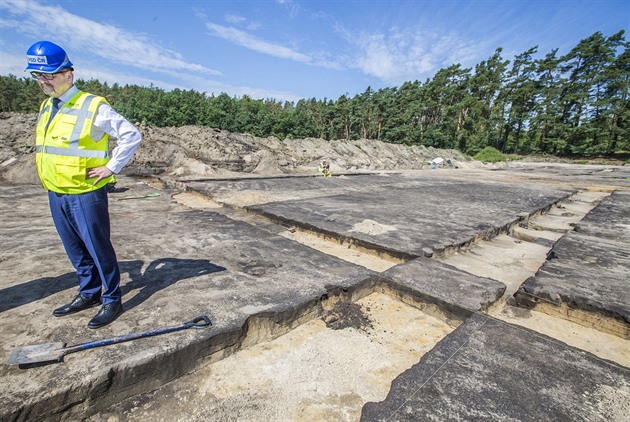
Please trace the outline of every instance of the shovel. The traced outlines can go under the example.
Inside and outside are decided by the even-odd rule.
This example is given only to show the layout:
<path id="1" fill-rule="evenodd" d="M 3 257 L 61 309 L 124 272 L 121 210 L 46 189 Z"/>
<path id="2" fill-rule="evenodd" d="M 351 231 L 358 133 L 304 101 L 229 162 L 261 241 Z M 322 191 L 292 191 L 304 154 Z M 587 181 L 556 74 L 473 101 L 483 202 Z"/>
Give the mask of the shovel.
<path id="1" fill-rule="evenodd" d="M 13 350 L 7 362 L 10 365 L 18 364 L 20 368 L 36 366 L 47 363 L 63 361 L 65 355 L 76 352 L 94 348 L 128 341 L 140 338 L 148 337 L 173 332 L 190 328 L 203 328 L 213 325 L 207 316 L 200 316 L 190 321 L 182 324 L 182 325 L 138 333 L 134 333 L 118 336 L 108 339 L 92 341 L 68 347 L 64 342 L 59 342 L 37 345 L 19 347 Z"/>

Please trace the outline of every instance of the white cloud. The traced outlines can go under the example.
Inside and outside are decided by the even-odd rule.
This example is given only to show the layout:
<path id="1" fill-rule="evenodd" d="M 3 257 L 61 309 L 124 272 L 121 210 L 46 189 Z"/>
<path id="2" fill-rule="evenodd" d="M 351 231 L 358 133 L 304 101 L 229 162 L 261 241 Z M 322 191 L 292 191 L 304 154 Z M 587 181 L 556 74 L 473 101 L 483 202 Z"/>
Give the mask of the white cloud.
<path id="1" fill-rule="evenodd" d="M 86 50 L 104 59 L 109 63 L 132 66 L 137 68 L 161 72 L 175 70 L 179 71 L 194 72 L 216 75 L 222 75 L 219 71 L 198 64 L 186 62 L 179 53 L 156 44 L 146 35 L 132 32 L 110 25 L 99 23 L 70 13 L 58 6 L 48 6 L 40 4 L 34 1 L 2 0 L 0 4 L 0 9 L 5 9 L 6 13 L 17 16 L 19 20 L 19 26 L 15 20 L 3 19 L 0 26 L 9 27 L 18 31 L 40 37 L 46 34 L 56 34 L 56 39 L 70 50 Z"/>
<path id="2" fill-rule="evenodd" d="M 224 17 L 225 21 L 231 24 L 236 25 L 244 25 L 249 30 L 256 30 L 262 27 L 262 23 L 255 21 L 248 21 L 248 19 L 239 15 L 229 14 Z"/>
<path id="3" fill-rule="evenodd" d="M 27 64 L 26 60 L 26 56 L 19 56 L 8 54 L 3 48 L 0 52 L 0 74 L 5 75 L 12 74 L 18 77 L 24 77 L 29 75 L 25 71 L 25 69 Z"/>
<path id="4" fill-rule="evenodd" d="M 242 23 L 246 21 L 246 18 L 238 15 L 229 14 L 224 17 L 224 19 L 228 22 L 234 24 L 238 24 Z"/>
<path id="5" fill-rule="evenodd" d="M 285 46 L 265 40 L 233 27 L 229 27 L 209 22 L 205 25 L 211 32 L 211 34 L 235 44 L 260 53 L 284 59 L 292 60 L 301 63 L 337 70 L 342 70 L 347 68 L 344 64 L 347 58 L 341 56 L 334 58 L 331 53 L 324 51 L 320 51 L 309 54 L 305 54 Z M 252 22 L 247 25 L 249 30 L 250 28 L 257 29 L 256 23 Z"/>
<path id="6" fill-rule="evenodd" d="M 246 95 L 254 99 L 274 99 L 280 101 L 296 102 L 303 98 L 289 92 L 284 91 L 270 90 L 246 86 L 236 86 L 220 83 L 216 81 L 200 81 L 194 85 L 202 87 L 200 89 L 196 89 L 207 93 L 217 95 L 221 93 L 226 93 L 231 96 L 242 97 Z"/>
<path id="7" fill-rule="evenodd" d="M 88 80 L 95 79 L 102 83 L 107 83 L 111 85 L 116 83 L 120 85 L 136 85 L 146 87 L 148 87 L 152 85 L 165 90 L 171 90 L 180 86 L 167 81 L 123 72 L 118 72 L 101 68 L 94 68 L 87 66 L 75 70 L 75 78 L 78 79 Z"/>
<path id="8" fill-rule="evenodd" d="M 262 25 L 260 22 L 252 21 L 248 23 L 246 27 L 248 30 L 253 31 L 258 29 L 262 27 Z"/>
<path id="9" fill-rule="evenodd" d="M 469 41 L 465 41 L 452 34 L 442 36 L 434 33 L 415 31 L 401 31 L 397 29 L 393 29 L 386 33 L 363 33 L 357 36 L 350 33 L 346 30 L 338 30 L 339 33 L 358 49 L 355 59 L 357 67 L 366 74 L 377 77 L 384 82 L 398 84 L 404 81 L 415 80 L 422 80 L 433 75 L 440 68 L 456 63 L 465 64 L 478 57 L 478 49 Z"/>
<path id="10" fill-rule="evenodd" d="M 276 0 L 276 3 L 282 6 L 284 6 L 289 13 L 289 17 L 291 18 L 295 18 L 297 16 L 300 11 L 300 6 L 292 1 L 293 0 Z"/>
<path id="11" fill-rule="evenodd" d="M 212 23 L 206 23 L 206 26 L 213 34 L 230 42 L 255 51 L 277 57 L 304 63 L 312 63 L 311 57 L 284 46 L 266 41 L 240 30 L 232 27 L 228 27 Z"/>

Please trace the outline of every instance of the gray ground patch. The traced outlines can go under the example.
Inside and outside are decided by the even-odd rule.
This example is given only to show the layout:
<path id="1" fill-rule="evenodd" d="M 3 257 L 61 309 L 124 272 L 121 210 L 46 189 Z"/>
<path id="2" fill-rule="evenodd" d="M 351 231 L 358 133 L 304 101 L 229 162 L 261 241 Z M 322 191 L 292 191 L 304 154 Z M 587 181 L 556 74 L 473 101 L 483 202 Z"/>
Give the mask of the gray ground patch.
<path id="1" fill-rule="evenodd" d="M 450 306 L 457 306 L 472 312 L 480 310 L 485 310 L 492 304 L 501 298 L 506 289 L 504 284 L 495 280 L 475 276 L 445 264 L 426 258 L 419 258 L 404 264 L 398 265 L 382 273 L 381 276 L 389 281 L 389 284 L 395 285 L 397 290 L 408 291 L 424 297 L 429 297 L 442 303 L 441 308 L 446 308 Z"/>
<path id="2" fill-rule="evenodd" d="M 379 403 L 367 403 L 363 409 L 361 421 L 386 421 L 502 420 L 507 421 L 534 420 L 575 421 L 622 421 L 630 408 L 630 370 L 600 359 L 530 330 L 510 325 L 477 313 L 444 339 L 417 364 L 400 376 L 393 384 L 387 399 Z"/>
<path id="3" fill-rule="evenodd" d="M 407 179 L 403 177 L 370 175 L 341 178 L 329 182 L 330 178 L 302 179 L 296 187 L 293 181 L 284 179 L 238 181 L 238 189 L 268 192 L 273 199 L 273 193 L 297 190 L 306 196 L 302 190 L 319 191 L 321 195 L 295 200 L 286 200 L 246 206 L 247 210 L 256 212 L 288 225 L 295 225 L 351 239 L 364 245 L 411 258 L 426 255 L 426 250 L 441 252 L 447 247 L 463 244 L 478 236 L 492 237 L 501 229 L 517 220 L 519 213 L 533 213 L 569 195 L 570 191 L 485 181 Z M 207 195 L 220 198 L 221 194 L 236 187 L 234 182 L 217 182 L 205 184 L 195 183 L 192 188 Z M 356 225 L 367 220 L 389 228 L 373 233 L 356 230 Z"/>

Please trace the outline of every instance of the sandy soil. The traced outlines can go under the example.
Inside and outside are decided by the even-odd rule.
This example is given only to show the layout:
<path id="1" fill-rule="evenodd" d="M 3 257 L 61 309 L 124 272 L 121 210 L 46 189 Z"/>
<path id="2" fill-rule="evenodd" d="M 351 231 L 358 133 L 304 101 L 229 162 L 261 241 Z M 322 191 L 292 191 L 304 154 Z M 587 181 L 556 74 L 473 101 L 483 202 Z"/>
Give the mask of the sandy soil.
<path id="1" fill-rule="evenodd" d="M 272 341 L 260 343 L 175 381 L 158 390 L 126 401 L 104 413 L 91 417 L 89 421 L 234 421 L 312 421 L 321 420 L 354 421 L 359 419 L 362 405 L 368 401 L 381 401 L 387 396 L 392 379 L 414 364 L 440 340 L 455 328 L 438 319 L 380 293 L 373 293 L 357 302 L 366 323 L 359 327 L 340 327 L 331 330 L 322 319 L 313 320 Z"/>

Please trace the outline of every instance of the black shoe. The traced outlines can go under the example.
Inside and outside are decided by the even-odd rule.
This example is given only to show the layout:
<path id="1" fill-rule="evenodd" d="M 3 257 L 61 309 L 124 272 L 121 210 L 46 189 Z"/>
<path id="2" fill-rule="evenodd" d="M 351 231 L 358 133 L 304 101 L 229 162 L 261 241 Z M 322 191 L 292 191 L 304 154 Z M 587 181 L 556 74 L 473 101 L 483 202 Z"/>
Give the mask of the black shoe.
<path id="1" fill-rule="evenodd" d="M 61 307 L 54 310 L 53 315 L 57 317 L 62 316 L 69 315 L 98 305 L 101 303 L 100 299 L 96 300 L 89 299 L 85 298 L 79 294 L 69 303 Z"/>
<path id="2" fill-rule="evenodd" d="M 123 313 L 123 308 L 121 302 L 117 302 L 104 305 L 98 313 L 92 318 L 88 324 L 88 328 L 94 329 L 102 327 L 109 324 L 115 320 L 119 316 Z"/>

